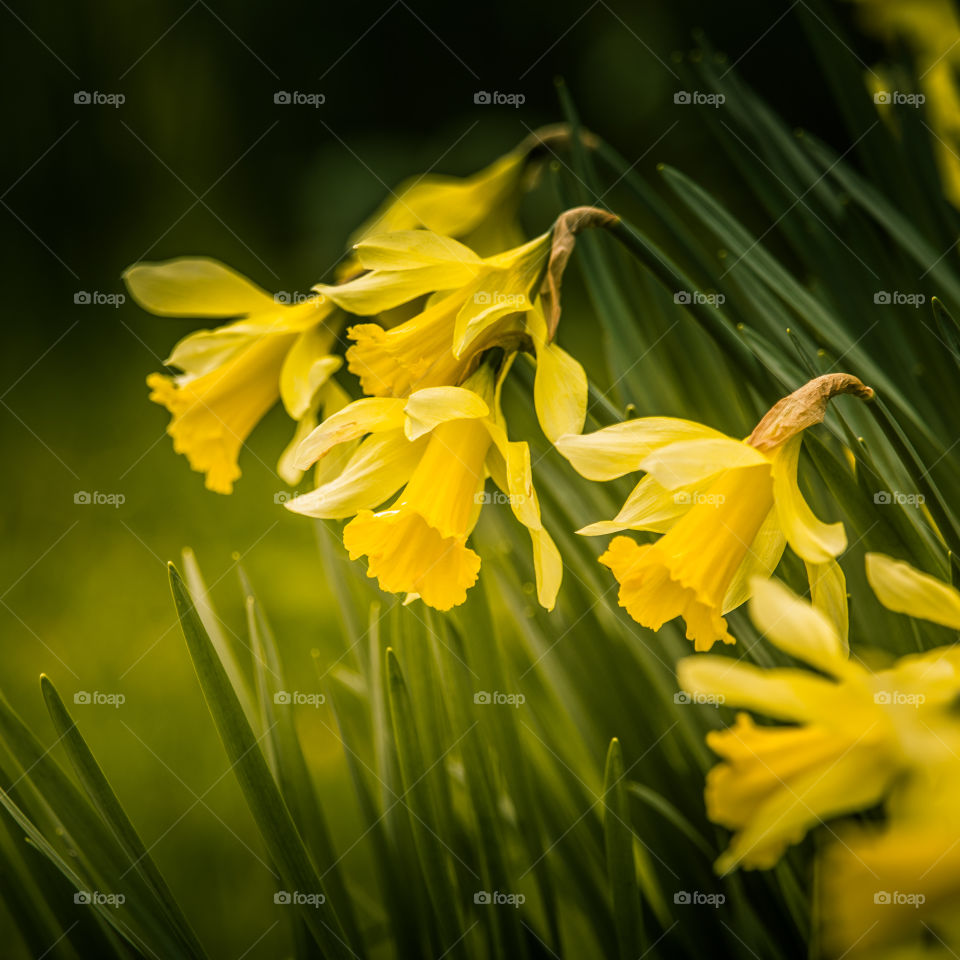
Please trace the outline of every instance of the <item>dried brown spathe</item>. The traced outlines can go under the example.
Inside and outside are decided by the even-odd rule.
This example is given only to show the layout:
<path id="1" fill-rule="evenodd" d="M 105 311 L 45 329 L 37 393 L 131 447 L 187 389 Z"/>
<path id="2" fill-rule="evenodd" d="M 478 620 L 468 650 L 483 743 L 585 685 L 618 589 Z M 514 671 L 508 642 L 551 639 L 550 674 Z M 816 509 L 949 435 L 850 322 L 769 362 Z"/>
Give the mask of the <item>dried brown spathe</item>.
<path id="1" fill-rule="evenodd" d="M 851 374 L 839 373 L 824 375 L 812 380 L 775 404 L 761 420 L 747 440 L 750 445 L 762 451 L 768 451 L 780 446 L 807 428 L 823 421 L 829 400 L 840 394 L 850 394 L 870 401 L 874 395 L 873 389 Z"/>

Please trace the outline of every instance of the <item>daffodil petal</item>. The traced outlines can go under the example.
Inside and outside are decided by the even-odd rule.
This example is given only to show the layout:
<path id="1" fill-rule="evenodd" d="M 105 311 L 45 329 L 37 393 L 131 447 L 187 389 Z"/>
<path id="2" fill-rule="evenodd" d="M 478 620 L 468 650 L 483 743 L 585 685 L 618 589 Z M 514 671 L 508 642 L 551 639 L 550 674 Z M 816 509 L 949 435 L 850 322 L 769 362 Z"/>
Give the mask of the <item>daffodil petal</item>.
<path id="1" fill-rule="evenodd" d="M 826 698 L 836 685 L 831 682 L 808 671 L 797 669 L 765 669 L 707 653 L 682 658 L 677 665 L 677 676 L 680 689 L 689 694 L 715 697 L 726 706 L 746 709 L 781 720 L 801 723 L 814 721 L 822 709 Z"/>
<path id="2" fill-rule="evenodd" d="M 475 277 L 478 267 L 471 263 L 450 262 L 446 264 L 401 270 L 372 271 L 340 285 L 317 284 L 312 288 L 346 311 L 355 315 L 368 316 L 381 313 L 437 290 L 455 289 L 465 286 Z"/>
<path id="3" fill-rule="evenodd" d="M 391 271 L 408 270 L 434 266 L 445 266 L 451 263 L 460 265 L 464 264 L 480 266 L 482 259 L 468 247 L 449 236 L 445 236 L 422 229 L 395 231 L 368 237 L 355 244 L 357 258 L 365 269 Z"/>
<path id="4" fill-rule="evenodd" d="M 494 443 L 487 456 L 487 468 L 494 482 L 508 497 L 512 511 L 518 520 L 530 530 L 542 529 L 539 505 L 533 483 L 529 447 L 524 441 L 509 441 L 505 432 L 500 425 L 487 420 L 487 426 Z"/>
<path id="5" fill-rule="evenodd" d="M 772 579 L 754 578 L 751 582 L 752 595 L 750 603 L 751 618 L 759 630 L 778 648 L 793 657 L 832 675 L 842 674 L 847 661 L 844 646 L 833 624 L 826 614 L 799 597 L 781 583 Z"/>
<path id="6" fill-rule="evenodd" d="M 513 150 L 472 176 L 462 178 L 436 175 L 418 176 L 403 182 L 393 192 L 393 196 L 356 232 L 353 242 L 390 231 L 406 230 L 421 227 L 445 236 L 464 236 L 474 230 L 518 189 L 527 154 L 527 150 Z"/>
<path id="7" fill-rule="evenodd" d="M 748 551 L 746 557 L 732 580 L 724 599 L 723 612 L 728 612 L 738 607 L 749 599 L 752 593 L 751 581 L 754 577 L 769 578 L 777 567 L 785 549 L 786 540 L 779 526 L 775 510 L 770 510 Z"/>
<path id="8" fill-rule="evenodd" d="M 821 564 L 806 563 L 806 567 L 813 606 L 823 612 L 833 624 L 845 653 L 849 654 L 849 617 L 846 582 L 844 574 L 839 564 L 834 559 Z"/>
<path id="9" fill-rule="evenodd" d="M 562 579 L 563 565 L 560 553 L 546 529 L 542 528 L 529 530 L 532 546 L 537 589 L 538 601 L 542 607 L 549 611 L 554 608 Z"/>
<path id="10" fill-rule="evenodd" d="M 277 310 L 279 304 L 270 294 L 224 264 L 210 258 L 179 258 L 157 263 L 139 263 L 127 268 L 123 277 L 133 297 L 144 309 L 161 316 L 209 318 L 224 318 L 246 315 L 267 310 Z"/>
<path id="11" fill-rule="evenodd" d="M 406 401 L 403 411 L 406 416 L 405 429 L 408 439 L 413 440 L 431 431 L 438 425 L 448 421 L 462 419 L 475 419 L 485 417 L 489 414 L 489 408 L 482 398 L 471 390 L 462 387 L 448 386 L 427 387 L 412 393 Z"/>
<path id="12" fill-rule="evenodd" d="M 742 831 L 736 835 L 730 847 L 717 861 L 715 867 L 719 874 L 727 874 L 741 864 L 750 867 L 766 868 L 771 866 L 790 843 L 796 842 L 814 825 L 831 818 L 874 806 L 883 796 L 890 779 L 889 764 L 878 763 L 873 750 L 851 750 L 842 760 L 824 769 L 817 769 L 803 781 L 777 792 L 756 813 Z M 758 851 L 763 851 L 759 860 L 752 859 Z"/>
<path id="13" fill-rule="evenodd" d="M 692 421 L 666 417 L 646 417 L 632 420 L 606 427 L 589 434 L 560 436 L 555 442 L 556 447 L 581 475 L 590 480 L 599 481 L 610 480 L 638 470 L 642 461 L 658 449 L 677 442 L 697 439 L 726 438 L 722 433 Z"/>
<path id="14" fill-rule="evenodd" d="M 655 478 L 665 488 L 673 490 L 698 484 L 724 470 L 769 464 L 769 459 L 748 444 L 726 437 L 711 437 L 676 442 L 656 449 L 643 459 L 639 466 Z"/>
<path id="15" fill-rule="evenodd" d="M 588 393 L 587 377 L 582 365 L 554 342 L 538 346 L 534 384 L 534 403 L 540 425 L 546 437 L 554 444 L 563 435 L 578 434 L 582 432 L 586 416 Z"/>
<path id="16" fill-rule="evenodd" d="M 421 458 L 427 442 L 426 438 L 410 443 L 399 429 L 390 432 L 368 436 L 358 447 L 340 475 L 310 492 L 287 502 L 285 507 L 295 513 L 325 519 L 341 519 L 354 516 L 360 510 L 377 508 L 409 480 Z"/>
<path id="17" fill-rule="evenodd" d="M 803 559 L 811 563 L 823 563 L 838 556 L 846 547 L 847 541 L 843 523 L 825 524 L 816 517 L 803 497 L 798 485 L 797 470 L 802 435 L 798 434 L 773 454 L 772 459 L 775 504 L 781 526 L 792 549 Z"/>
<path id="18" fill-rule="evenodd" d="M 692 502 L 690 495 L 667 490 L 652 477 L 648 475 L 643 477 L 635 487 L 616 516 L 613 520 L 596 522 L 577 531 L 580 535 L 589 536 L 607 535 L 628 529 L 663 533 L 667 532 L 676 520 L 690 509 Z"/>
<path id="19" fill-rule="evenodd" d="M 960 591 L 940 580 L 918 570 L 907 563 L 879 553 L 867 553 L 866 558 L 866 570 L 869 583 L 880 602 L 888 609 L 955 629 L 960 629 Z"/>
<path id="20" fill-rule="evenodd" d="M 359 438 L 365 434 L 399 430 L 404 426 L 404 400 L 397 398 L 376 398 L 370 397 L 357 400 L 328 418 L 302 442 L 296 454 L 295 465 L 304 470 L 338 444 Z"/>
<path id="21" fill-rule="evenodd" d="M 291 418 L 298 421 L 303 417 L 321 385 L 342 366 L 343 361 L 341 357 L 331 355 L 335 339 L 331 331 L 319 325 L 301 333 L 285 358 L 280 377 L 280 395 L 286 411 Z"/>

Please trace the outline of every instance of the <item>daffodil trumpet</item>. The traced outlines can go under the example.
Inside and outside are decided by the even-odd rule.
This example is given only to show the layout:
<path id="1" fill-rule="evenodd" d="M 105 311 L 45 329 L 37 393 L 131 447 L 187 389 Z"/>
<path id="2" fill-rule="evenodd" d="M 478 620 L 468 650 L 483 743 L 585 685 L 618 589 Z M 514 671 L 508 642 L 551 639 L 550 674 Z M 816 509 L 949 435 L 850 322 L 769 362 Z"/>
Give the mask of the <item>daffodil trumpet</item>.
<path id="1" fill-rule="evenodd" d="M 717 642 L 734 643 L 724 615 L 748 599 L 753 578 L 773 575 L 787 543 L 806 562 L 812 583 L 825 603 L 838 607 L 837 597 L 845 595 L 842 576 L 834 561 L 847 545 L 842 523 L 825 524 L 816 518 L 801 494 L 796 476 L 803 430 L 823 420 L 830 398 L 844 393 L 870 399 L 874 392 L 850 374 L 831 374 L 813 380 L 776 404 L 743 441 L 692 421 L 663 417 L 641 418 L 607 427 L 587 435 L 559 436 L 555 446 L 587 479 L 605 481 L 637 471 L 645 473 L 615 518 L 585 526 L 579 533 L 592 537 L 630 530 L 662 534 L 654 543 L 639 544 L 627 536 L 616 536 L 599 559 L 619 581 L 619 602 L 637 622 L 654 630 L 678 616 L 685 618 L 686 633 L 697 651 L 707 651 Z"/>
<path id="2" fill-rule="evenodd" d="M 176 452 L 184 454 L 193 469 L 204 474 L 207 489 L 228 495 L 240 475 L 239 452 L 253 428 L 279 399 L 301 432 L 311 429 L 321 411 L 335 409 L 343 393 L 330 378 L 343 362 L 333 353 L 343 319 L 332 302 L 317 293 L 293 303 L 290 294 L 272 295 L 218 261 L 205 258 L 181 258 L 159 263 L 138 263 L 127 270 L 123 277 L 134 299 L 145 309 L 160 316 L 234 320 L 215 329 L 196 331 L 179 342 L 164 363 L 182 371 L 175 375 L 152 373 L 147 379 L 151 399 L 167 408 L 172 416 L 168 429 Z M 278 470 L 287 482 L 297 483 L 301 475 L 284 456 Z"/>
<path id="3" fill-rule="evenodd" d="M 483 489 L 488 475 L 499 488 L 515 517 L 525 526 L 531 538 L 539 603 L 552 610 L 563 573 L 558 551 L 542 523 L 532 479 L 528 444 L 509 440 L 499 407 L 498 385 L 490 365 L 484 364 L 461 385 L 419 388 L 405 398 L 366 397 L 352 403 L 323 422 L 300 445 L 296 464 L 304 470 L 341 445 L 360 441 L 338 475 L 285 505 L 293 512 L 317 518 L 336 519 L 352 517 L 342 534 L 351 559 L 367 558 L 367 572 L 387 592 L 403 594 L 442 611 L 462 603 L 480 573 L 481 557 L 467 544 L 487 497 Z"/>

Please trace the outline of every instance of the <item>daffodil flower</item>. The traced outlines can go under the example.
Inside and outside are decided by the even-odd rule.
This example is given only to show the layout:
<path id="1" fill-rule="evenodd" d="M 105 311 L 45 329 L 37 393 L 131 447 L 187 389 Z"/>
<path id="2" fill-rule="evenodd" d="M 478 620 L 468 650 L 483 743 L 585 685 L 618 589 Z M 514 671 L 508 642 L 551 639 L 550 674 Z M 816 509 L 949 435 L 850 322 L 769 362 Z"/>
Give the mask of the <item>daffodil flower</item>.
<path id="1" fill-rule="evenodd" d="M 716 869 L 724 874 L 740 866 L 765 869 L 774 865 L 789 844 L 796 843 L 817 823 L 877 805 L 901 789 L 908 777 L 935 767 L 960 746 L 953 706 L 960 691 L 960 650 L 951 646 L 901 658 L 886 669 L 871 671 L 850 658 L 834 622 L 823 612 L 775 581 L 756 577 L 752 584 L 751 617 L 770 643 L 814 669 L 763 669 L 719 656 L 686 657 L 678 665 L 679 686 L 693 696 L 709 695 L 729 707 L 742 708 L 792 725 L 758 727 L 746 712 L 739 714 L 733 727 L 707 734 L 707 743 L 723 760 L 708 773 L 705 796 L 709 819 L 735 832 L 727 851 L 717 860 Z M 960 593 L 886 556 L 868 555 L 868 576 L 881 602 L 896 609 L 960 628 Z"/>
<path id="2" fill-rule="evenodd" d="M 346 333 L 353 342 L 346 355 L 349 370 L 358 376 L 365 394 L 383 397 L 402 397 L 425 387 L 460 384 L 473 372 L 483 352 L 496 345 L 510 352 L 522 346 L 533 349 L 537 356 L 536 409 L 548 438 L 582 430 L 586 409 L 587 383 L 582 367 L 554 341 L 559 311 L 560 281 L 577 233 L 589 227 L 610 225 L 616 218 L 595 208 L 576 208 L 561 215 L 548 232 L 516 248 L 484 258 L 454 239 L 422 230 L 384 234 L 360 242 L 356 248 L 359 262 L 368 273 L 337 286 L 317 285 L 314 289 L 352 314 L 376 315 L 429 294 L 424 310 L 408 320 L 387 330 L 375 322 L 351 326 Z"/>
<path id="3" fill-rule="evenodd" d="M 176 452 L 186 455 L 192 468 L 205 474 L 207 489 L 228 494 L 241 473 L 238 463 L 240 448 L 261 418 L 281 398 L 288 414 L 308 431 L 320 411 L 338 396 L 330 377 L 343 361 L 331 354 L 336 341 L 337 322 L 333 304 L 317 294 L 299 303 L 284 303 L 218 261 L 204 258 L 182 258 L 154 264 L 144 262 L 130 267 L 123 276 L 133 297 L 144 309 L 161 316 L 217 319 L 240 318 L 212 330 L 199 330 L 180 341 L 165 362 L 183 372 L 174 376 L 155 373 L 146 378 L 152 400 L 165 406 L 173 417 L 168 427 Z M 300 475 L 284 457 L 280 474 L 290 483 L 298 482 Z"/>
<path id="4" fill-rule="evenodd" d="M 519 245 L 522 241 L 522 233 L 517 222 L 517 212 L 522 194 L 536 181 L 541 159 L 554 147 L 566 144 L 570 136 L 569 128 L 564 125 L 554 125 L 534 131 L 515 148 L 478 172 L 466 177 L 458 177 L 429 174 L 412 177 L 400 184 L 385 203 L 350 236 L 351 247 L 381 234 L 420 229 L 461 240 L 482 255 L 491 254 Z M 339 278 L 347 279 L 363 266 L 354 255 L 340 267 Z"/>
<path id="5" fill-rule="evenodd" d="M 843 596 L 842 575 L 833 561 L 847 546 L 842 523 L 825 524 L 815 517 L 798 488 L 797 468 L 803 429 L 822 420 L 830 397 L 847 392 L 869 399 L 873 391 L 851 375 L 837 374 L 817 378 L 773 406 L 746 440 L 734 439 L 704 425 L 681 419 L 662 417 L 641 418 L 607 427 L 587 435 L 560 436 L 555 445 L 580 474 L 591 480 L 605 481 L 638 471 L 645 473 L 613 520 L 594 523 L 578 531 L 591 537 L 632 530 L 664 534 L 656 542 L 641 545 L 626 536 L 615 537 L 599 561 L 610 568 L 620 585 L 619 602 L 638 623 L 655 630 L 679 615 L 685 619 L 687 636 L 699 652 L 709 650 L 715 642 L 735 643 L 723 615 L 743 603 L 750 595 L 749 585 L 753 577 L 773 575 L 787 543 L 805 562 L 825 604 Z"/>
<path id="6" fill-rule="evenodd" d="M 953 714 L 946 720 L 932 725 L 918 757 L 923 761 L 899 784 L 886 803 L 888 821 L 882 826 L 847 826 L 824 851 L 820 873 L 822 877 L 821 913 L 824 941 L 835 955 L 876 956 L 883 946 L 918 949 L 921 942 L 933 937 L 956 948 L 960 941 L 956 904 L 960 893 L 960 808 L 956 805 L 960 789 L 960 724 Z M 960 593 L 955 588 L 904 563 L 880 554 L 866 555 L 867 578 L 878 599 L 891 610 L 960 631 Z M 918 660 L 924 681 L 950 684 L 954 665 L 960 665 L 960 656 L 953 647 L 933 651 Z M 904 691 L 894 692 L 896 699 L 906 699 Z"/>
<path id="7" fill-rule="evenodd" d="M 443 611 L 463 602 L 478 576 L 482 558 L 466 544 L 488 497 L 484 492 L 485 476 L 491 476 L 516 517 L 527 529 L 532 541 L 539 603 L 552 610 L 563 571 L 558 551 L 542 523 L 532 479 L 528 444 L 509 441 L 499 408 L 493 376 L 486 364 L 475 372 L 463 386 L 424 387 L 405 398 L 362 398 L 329 417 L 303 441 L 298 453 L 298 467 L 305 469 L 339 445 L 362 439 L 337 476 L 285 504 L 288 509 L 307 516 L 331 519 L 354 517 L 344 528 L 343 539 L 352 560 L 367 556 L 369 576 L 377 579 L 382 590 L 421 598 L 427 605 Z M 399 496 L 386 508 L 380 506 L 399 490 Z"/>

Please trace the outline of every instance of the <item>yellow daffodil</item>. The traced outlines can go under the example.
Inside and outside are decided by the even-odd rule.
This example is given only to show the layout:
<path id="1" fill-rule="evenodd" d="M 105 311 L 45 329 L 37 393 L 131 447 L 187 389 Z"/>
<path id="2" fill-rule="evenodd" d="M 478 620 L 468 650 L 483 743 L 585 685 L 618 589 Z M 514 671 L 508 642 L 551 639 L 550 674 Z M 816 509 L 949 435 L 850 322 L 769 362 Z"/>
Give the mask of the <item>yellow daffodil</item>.
<path id="1" fill-rule="evenodd" d="M 352 453 L 338 475 L 285 505 L 294 512 L 318 518 L 353 518 L 344 529 L 344 543 L 352 559 L 367 556 L 369 576 L 376 578 L 383 590 L 418 597 L 436 609 L 445 610 L 464 601 L 479 572 L 481 558 L 466 544 L 485 501 L 484 477 L 491 476 L 519 521 L 527 528 L 532 541 L 539 602 L 552 610 L 563 571 L 558 551 L 542 523 L 537 498 L 532 483 L 529 448 L 526 443 L 509 441 L 499 409 L 493 375 L 485 364 L 461 386 L 428 387 L 415 391 L 407 398 L 361 398 L 327 419 L 301 444 L 297 464 L 304 469 L 338 446 L 366 437 Z M 399 489 L 399 495 L 389 507 L 377 509 Z"/>
<path id="2" fill-rule="evenodd" d="M 878 956 L 884 948 L 919 951 L 922 943 L 931 941 L 957 949 L 960 944 L 960 919 L 955 908 L 960 892 L 960 739 L 960 719 L 952 712 L 929 720 L 916 767 L 897 786 L 885 805 L 889 817 L 885 825 L 851 826 L 837 832 L 837 838 L 824 853 L 820 870 L 822 880 L 821 913 L 825 943 L 834 955 Z M 879 600 L 890 609 L 960 631 L 960 591 L 903 563 L 880 554 L 867 554 L 867 575 Z M 954 671 L 960 668 L 960 651 L 950 646 L 914 659 L 917 681 L 911 689 L 894 691 L 891 697 L 903 701 L 929 693 L 927 686 L 945 685 L 945 693 L 956 692 Z"/>
<path id="3" fill-rule="evenodd" d="M 759 726 L 744 712 L 732 727 L 707 734 L 707 743 L 723 760 L 707 775 L 706 804 L 710 820 L 735 831 L 729 848 L 717 861 L 716 870 L 725 873 L 741 865 L 748 868 L 770 868 L 789 845 L 798 842 L 817 823 L 880 804 L 910 776 L 941 764 L 947 742 L 959 748 L 952 709 L 960 692 L 960 650 L 949 646 L 899 659 L 888 668 L 872 671 L 849 658 L 836 626 L 828 616 L 775 581 L 758 578 L 752 583 L 751 617 L 770 643 L 815 669 L 763 669 L 719 656 L 687 657 L 678 664 L 678 684 L 692 696 L 710 696 L 730 707 L 744 708 L 792 726 Z M 960 626 L 960 595 L 947 586 L 883 556 L 869 555 L 867 573 L 882 603 L 926 617 L 936 597 L 939 620 Z M 947 591 L 949 602 L 939 602 Z"/>
<path id="4" fill-rule="evenodd" d="M 924 107 L 934 140 L 932 145 L 947 198 L 956 206 L 960 206 L 960 164 L 955 145 L 960 134 L 960 94 L 957 90 L 955 73 L 960 64 L 960 20 L 952 0 L 859 0 L 860 20 L 866 30 L 889 44 L 905 43 L 915 55 L 919 92 L 924 97 Z M 870 83 L 880 110 L 888 111 L 892 96 L 891 85 L 881 73 L 871 72 Z"/>
<path id="5" fill-rule="evenodd" d="M 460 384 L 473 372 L 483 352 L 496 345 L 510 352 L 523 346 L 537 353 L 535 403 L 542 424 L 549 439 L 582 429 L 586 410 L 587 382 L 582 367 L 554 341 L 559 311 L 559 289 L 562 275 L 578 232 L 592 226 L 608 226 L 616 218 L 595 208 L 577 208 L 563 213 L 547 233 L 517 248 L 484 259 L 456 240 L 423 230 L 384 234 L 358 243 L 358 260 L 369 273 L 337 286 L 318 285 L 315 290 L 353 314 L 374 315 L 429 294 L 424 310 L 390 330 L 375 323 L 356 324 L 346 331 L 353 344 L 346 353 L 349 369 L 358 376 L 365 394 L 400 398 L 425 387 Z"/>
<path id="6" fill-rule="evenodd" d="M 655 630 L 679 615 L 685 619 L 687 635 L 699 652 L 709 650 L 715 642 L 734 643 L 723 615 L 748 599 L 751 577 L 772 575 L 787 543 L 807 562 L 812 578 L 828 595 L 841 577 L 831 561 L 845 549 L 846 539 L 842 523 L 824 524 L 814 516 L 798 488 L 797 467 L 803 429 L 823 419 L 828 400 L 840 392 L 872 397 L 872 391 L 851 375 L 837 374 L 815 379 L 774 406 L 746 440 L 733 439 L 709 427 L 686 420 L 661 417 L 642 418 L 607 427 L 588 435 L 559 437 L 555 445 L 587 479 L 605 481 L 637 471 L 646 472 L 614 520 L 595 523 L 578 532 L 591 536 L 631 530 L 664 534 L 657 542 L 641 545 L 626 536 L 615 537 L 599 561 L 610 568 L 620 585 L 620 603 L 638 623 Z"/>
<path id="7" fill-rule="evenodd" d="M 536 179 L 541 160 L 555 147 L 564 145 L 569 139 L 569 130 L 564 124 L 535 130 L 514 149 L 470 177 L 458 177 L 429 174 L 413 177 L 400 184 L 385 203 L 350 237 L 351 247 L 381 234 L 420 229 L 461 240 L 481 255 L 493 254 L 521 244 L 522 236 L 516 217 L 522 194 Z M 340 268 L 339 279 L 347 279 L 363 267 L 359 258 L 352 256 Z"/>
<path id="8" fill-rule="evenodd" d="M 135 264 L 123 276 L 134 299 L 145 309 L 162 316 L 213 319 L 240 318 L 231 323 L 191 334 L 177 344 L 165 363 L 183 371 L 175 376 L 153 373 L 147 379 L 151 399 L 167 408 L 173 417 L 168 427 L 176 452 L 186 455 L 192 468 L 205 474 L 208 489 L 227 494 L 241 473 L 237 460 L 243 443 L 264 414 L 281 398 L 288 414 L 308 431 L 314 424 L 319 410 L 338 396 L 329 377 L 343 362 L 332 355 L 338 322 L 333 304 L 317 294 L 299 303 L 284 303 L 218 261 L 202 258 L 182 258 L 154 264 Z M 280 473 L 290 484 L 298 481 L 300 475 L 284 457 Z"/>

